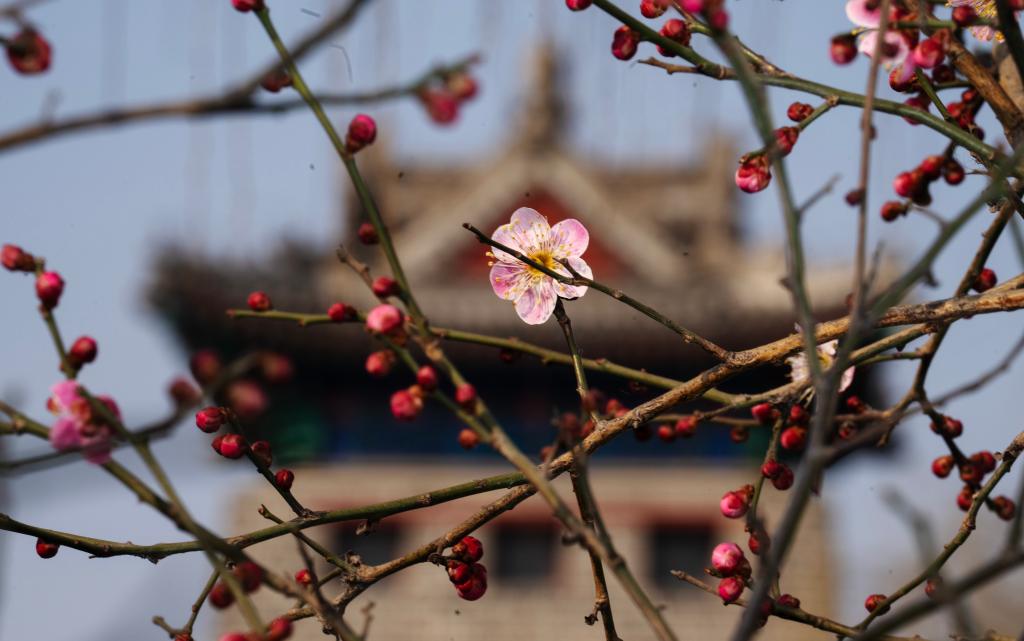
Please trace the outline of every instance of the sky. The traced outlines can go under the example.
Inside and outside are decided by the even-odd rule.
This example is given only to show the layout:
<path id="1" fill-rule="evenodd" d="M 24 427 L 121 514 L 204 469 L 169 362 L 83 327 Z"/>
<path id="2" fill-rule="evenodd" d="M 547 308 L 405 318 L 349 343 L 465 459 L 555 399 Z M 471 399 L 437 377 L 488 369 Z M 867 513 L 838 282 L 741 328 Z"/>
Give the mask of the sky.
<path id="1" fill-rule="evenodd" d="M 185 356 L 143 301 L 155 247 L 168 241 L 228 259 L 270 254 L 280 238 L 295 238 L 327 250 L 340 234 L 340 165 L 310 114 L 300 109 L 287 115 L 151 123 L 79 133 L 0 153 L 0 242 L 12 242 L 46 258 L 68 281 L 57 317 L 67 337 L 89 333 L 99 341 L 101 358 L 83 374 L 90 388 L 116 396 L 129 423 L 142 424 L 167 413 L 166 384 L 186 369 Z M 509 138 L 523 69 L 530 54 L 545 39 L 553 39 L 569 66 L 570 140 L 577 151 L 613 164 L 695 161 L 709 132 L 725 132 L 744 150 L 758 147 L 747 112 L 736 86 L 691 76 L 675 76 L 609 56 L 608 47 L 616 22 L 596 9 L 570 14 L 559 0 L 504 2 L 375 0 L 354 24 L 301 63 L 313 88 L 325 91 L 357 91 L 391 86 L 415 77 L 433 64 L 480 52 L 480 96 L 451 128 L 437 128 L 411 98 L 366 109 L 379 120 L 381 138 L 402 157 L 441 162 L 478 157 Z M 226 0 L 49 0 L 27 14 L 55 46 L 52 71 L 36 78 L 22 78 L 0 64 L 0 132 L 42 119 L 214 92 L 264 64 L 273 54 L 256 20 L 233 12 Z M 92 640 L 113 638 L 164 639 L 148 617 L 185 612 L 205 574 L 201 558 L 184 556 L 154 568 L 136 559 L 94 560 L 64 552 L 57 563 L 36 558 L 30 539 L 3 533 L 0 537 L 0 639 Z M 902 424 L 907 444 L 896 461 L 875 459 L 839 469 L 822 495 L 833 521 L 843 620 L 857 620 L 864 595 L 893 588 L 916 567 L 911 534 L 882 501 L 885 488 L 895 486 L 924 509 L 940 541 L 952 536 L 958 519 L 953 482 L 942 484 L 929 474 L 928 464 L 942 449 L 920 418 Z M 165 540 L 178 534 L 84 463 L 0 480 L 3 511 L 27 522 L 104 537 Z M 867 60 L 839 69 L 826 58 L 831 34 L 849 28 L 839 0 L 736 0 L 730 4 L 735 32 L 785 70 L 863 92 Z M 857 111 L 839 107 L 806 130 L 788 160 L 798 201 L 839 173 L 837 189 L 808 213 L 803 232 L 812 263 L 850 260 L 856 223 L 841 194 L 853 186 L 858 158 Z M 39 417 L 58 372 L 45 328 L 38 317 L 30 278 L 0 273 L 0 396 Z M 928 380 L 937 392 L 955 387 L 991 367 L 1017 338 L 1023 324 L 1012 316 L 982 316 L 955 326 Z M 198 518 L 216 525 L 225 495 L 244 477 L 197 452 L 196 431 L 182 428 L 156 448 Z M 949 410 L 965 422 L 964 450 L 1001 449 L 1019 429 L 1019 365 L 978 394 L 958 399 Z M 872 156 L 871 212 L 891 196 L 890 178 L 943 148 L 935 133 L 880 114 L 876 119 L 878 146 Z M 919 215 L 886 226 L 872 216 L 869 237 L 890 256 L 909 264 L 935 235 L 935 224 Z M 751 245 L 781 246 L 783 231 L 775 187 L 741 199 L 743 232 Z M 940 258 L 934 271 L 940 287 L 916 291 L 919 300 L 948 296 L 990 215 L 982 212 Z M 279 29 L 288 40 L 311 28 L 340 2 L 269 0 Z M 983 183 L 971 176 L 960 189 L 936 186 L 936 209 L 951 216 Z M 999 242 L 990 264 L 1002 278 L 1019 273 L 1021 265 L 1009 242 Z M 895 363 L 882 378 L 895 396 L 902 394 L 910 366 Z M 796 94 L 773 88 L 769 93 L 777 123 Z M 965 549 L 967 555 L 984 553 L 986 533 L 1000 526 L 985 514 L 978 543 Z M 26 616 L 46 602 L 77 622 L 71 631 L 64 617 Z M 35 443 L 9 442 L 6 456 L 39 451 Z M 355 110 L 332 107 L 330 117 L 344 124 Z M 1015 470 L 1005 482 L 1008 494 L 1021 480 Z M 980 123 L 992 133 L 998 129 L 986 113 Z M 638 59 L 654 53 L 644 44 Z"/>

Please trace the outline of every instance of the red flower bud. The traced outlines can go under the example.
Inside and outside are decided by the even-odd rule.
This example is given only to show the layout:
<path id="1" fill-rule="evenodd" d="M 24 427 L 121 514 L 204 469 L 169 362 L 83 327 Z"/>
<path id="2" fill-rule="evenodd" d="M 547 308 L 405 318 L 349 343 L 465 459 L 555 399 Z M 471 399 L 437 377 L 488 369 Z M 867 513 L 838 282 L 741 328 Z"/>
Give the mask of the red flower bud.
<path id="1" fill-rule="evenodd" d="M 787 108 L 787 116 L 791 121 L 799 123 L 809 117 L 813 111 L 813 107 L 807 103 L 794 102 Z"/>
<path id="2" fill-rule="evenodd" d="M 669 19 L 662 27 L 659 34 L 668 39 L 678 43 L 683 46 L 688 46 L 690 42 L 691 36 L 690 28 L 685 21 L 677 19 Z M 658 53 L 667 57 L 672 57 L 676 54 L 658 44 L 657 49 Z"/>
<path id="3" fill-rule="evenodd" d="M 259 363 L 262 375 L 265 381 L 271 384 L 283 384 L 288 382 L 294 377 L 294 367 L 290 358 L 281 354 L 273 352 L 265 352 L 260 355 Z"/>
<path id="4" fill-rule="evenodd" d="M 698 424 L 697 420 L 692 416 L 685 416 L 677 420 L 675 427 L 676 435 L 682 438 L 690 438 L 696 433 Z"/>
<path id="5" fill-rule="evenodd" d="M 476 600 L 482 597 L 486 591 L 487 587 L 486 579 L 473 577 L 473 579 L 457 586 L 456 592 L 460 598 L 470 601 Z"/>
<path id="6" fill-rule="evenodd" d="M 273 306 L 269 296 L 264 291 L 254 291 L 248 296 L 247 303 L 248 307 L 253 311 L 258 312 L 265 312 L 271 310 Z"/>
<path id="7" fill-rule="evenodd" d="M 623 25 L 614 32 L 611 48 L 613 56 L 621 60 L 629 60 L 635 55 L 640 39 L 640 35 L 627 26 Z"/>
<path id="8" fill-rule="evenodd" d="M 776 142 L 776 146 L 781 156 L 787 156 L 791 151 L 798 139 L 800 131 L 799 127 L 779 127 L 774 132 Z"/>
<path id="9" fill-rule="evenodd" d="M 208 599 L 211 605 L 218 609 L 224 609 L 230 606 L 234 601 L 234 597 L 227 585 L 218 581 L 209 592 Z"/>
<path id="10" fill-rule="evenodd" d="M 31 75 L 44 72 L 50 67 L 52 54 L 51 47 L 48 41 L 32 28 L 26 28 L 7 41 L 6 50 L 9 62 L 18 73 L 25 75 Z"/>
<path id="11" fill-rule="evenodd" d="M 234 459 L 238 459 L 245 455 L 248 449 L 248 445 L 245 439 L 240 434 L 234 433 L 229 433 L 218 437 L 213 441 L 213 446 L 216 452 L 225 458 Z"/>
<path id="12" fill-rule="evenodd" d="M 972 288 L 979 293 L 985 292 L 995 286 L 998 281 L 997 275 L 992 269 L 984 268 L 977 276 L 972 284 Z"/>
<path id="13" fill-rule="evenodd" d="M 203 349 L 194 353 L 190 359 L 190 370 L 194 378 L 202 385 L 207 385 L 213 382 L 221 372 L 222 364 L 220 359 L 216 352 L 210 349 Z"/>
<path id="14" fill-rule="evenodd" d="M 443 125 L 451 124 L 457 119 L 459 111 L 459 102 L 456 97 L 446 90 L 424 90 L 419 93 L 420 100 L 426 110 L 428 115 L 435 123 Z"/>
<path id="15" fill-rule="evenodd" d="M 381 350 L 370 354 L 367 358 L 365 365 L 365 369 L 371 376 L 378 377 L 384 377 L 390 372 L 395 362 L 396 358 L 393 352 L 389 350 Z"/>
<path id="16" fill-rule="evenodd" d="M 761 472 L 764 477 L 769 479 L 773 479 L 779 476 L 784 466 L 785 465 L 774 459 L 768 459 L 761 465 Z"/>
<path id="17" fill-rule="evenodd" d="M 395 280 L 385 276 L 381 276 L 374 280 L 371 285 L 373 293 L 378 297 L 384 299 L 398 294 L 400 290 L 399 286 Z"/>
<path id="18" fill-rule="evenodd" d="M 467 450 L 473 449 L 478 444 L 480 439 L 476 432 L 469 428 L 463 428 L 459 433 L 457 439 L 458 444 L 463 448 Z"/>
<path id="19" fill-rule="evenodd" d="M 935 458 L 932 464 L 931 468 L 934 475 L 939 478 L 946 478 L 951 472 L 954 466 L 954 461 L 953 457 L 949 455 L 946 455 Z"/>
<path id="20" fill-rule="evenodd" d="M 274 94 L 280 92 L 283 88 L 292 86 L 293 82 L 289 73 L 283 69 L 275 69 L 267 74 L 261 79 L 260 84 L 263 89 Z"/>
<path id="21" fill-rule="evenodd" d="M 925 158 L 917 168 L 927 180 L 937 180 L 940 176 L 946 159 L 939 155 L 932 155 Z"/>
<path id="22" fill-rule="evenodd" d="M 0 251 L 0 262 L 8 271 L 17 271 L 32 272 L 35 268 L 35 260 L 32 255 L 23 251 L 20 247 L 10 244 L 5 244 Z"/>
<path id="23" fill-rule="evenodd" d="M 735 184 L 746 193 L 755 193 L 761 191 L 767 187 L 772 178 L 767 158 L 763 153 L 742 160 L 734 176 Z"/>
<path id="24" fill-rule="evenodd" d="M 445 85 L 448 91 L 456 100 L 465 101 L 472 99 L 478 94 L 478 86 L 477 82 L 470 74 L 463 72 L 457 72 L 448 76 L 445 80 Z"/>
<path id="25" fill-rule="evenodd" d="M 789 594 L 781 594 L 776 600 L 776 604 L 782 607 L 794 609 L 800 609 L 800 600 L 797 598 Z"/>
<path id="26" fill-rule="evenodd" d="M 202 431 L 206 433 L 214 433 L 223 425 L 227 418 L 223 408 L 210 406 L 203 409 L 196 413 L 195 420 L 197 427 Z"/>
<path id="27" fill-rule="evenodd" d="M 238 416 L 245 420 L 252 420 L 263 414 L 266 410 L 268 402 L 265 392 L 258 384 L 250 380 L 239 380 L 231 383 L 226 391 L 226 397 L 231 408 Z"/>
<path id="28" fill-rule="evenodd" d="M 168 392 L 170 396 L 178 406 L 188 406 L 196 404 L 202 399 L 202 394 L 190 381 L 183 377 L 178 377 L 171 382 L 168 388 Z"/>
<path id="29" fill-rule="evenodd" d="M 97 356 L 98 348 L 96 341 L 92 338 L 88 336 L 82 336 L 75 340 L 68 351 L 68 357 L 73 367 L 79 368 L 84 364 L 93 362 Z"/>
<path id="30" fill-rule="evenodd" d="M 973 503 L 974 493 L 974 489 L 970 486 L 964 486 L 959 494 L 957 495 L 956 502 L 959 508 L 963 511 L 968 511 Z"/>
<path id="31" fill-rule="evenodd" d="M 426 392 L 431 392 L 437 388 L 438 381 L 436 372 L 432 366 L 428 365 L 423 365 L 417 370 L 416 377 L 417 384 Z"/>
<path id="32" fill-rule="evenodd" d="M 283 490 L 290 490 L 293 484 L 295 476 L 294 472 L 292 470 L 285 468 L 281 468 L 275 475 L 275 483 L 277 487 Z"/>
<path id="33" fill-rule="evenodd" d="M 670 443 L 674 441 L 676 437 L 674 426 L 670 424 L 661 424 L 657 430 L 657 435 L 660 440 L 666 443 Z"/>
<path id="34" fill-rule="evenodd" d="M 367 115 L 363 114 L 357 114 L 349 123 L 346 139 L 346 148 L 350 153 L 354 153 L 373 143 L 377 134 L 377 127 L 374 119 Z"/>
<path id="35" fill-rule="evenodd" d="M 452 554 L 459 559 L 467 563 L 475 563 L 481 559 L 484 553 L 482 543 L 476 538 L 471 536 L 467 536 L 452 546 Z"/>
<path id="36" fill-rule="evenodd" d="M 990 451 L 983 450 L 971 455 L 970 460 L 977 465 L 983 474 L 987 474 L 995 469 L 996 465 L 996 460 Z"/>
<path id="37" fill-rule="evenodd" d="M 893 181 L 893 188 L 897 195 L 906 198 L 911 197 L 918 188 L 922 177 L 920 173 L 916 172 L 901 172 Z"/>
<path id="38" fill-rule="evenodd" d="M 265 440 L 258 440 L 253 442 L 250 449 L 253 456 L 266 467 L 270 466 L 272 462 L 272 449 L 270 443 Z"/>
<path id="39" fill-rule="evenodd" d="M 365 245 L 374 245 L 379 243 L 379 237 L 375 228 L 370 222 L 362 222 L 357 231 L 357 236 L 361 243 Z"/>
<path id="40" fill-rule="evenodd" d="M 807 431 L 805 428 L 792 426 L 785 429 L 780 436 L 780 444 L 784 449 L 789 450 L 798 451 L 803 449 L 806 443 L 807 435 Z"/>
<path id="41" fill-rule="evenodd" d="M 59 544 L 46 541 L 42 538 L 38 538 L 35 547 L 36 552 L 38 556 L 44 559 L 48 559 L 53 557 L 58 553 L 60 546 Z"/>
<path id="42" fill-rule="evenodd" d="M 40 273 L 35 282 L 36 295 L 45 309 L 50 310 L 56 307 L 62 294 L 64 287 L 64 282 L 59 273 L 51 271 Z"/>
<path id="43" fill-rule="evenodd" d="M 836 36 L 831 40 L 830 49 L 830 55 L 834 63 L 841 65 L 846 65 L 853 61 L 857 54 L 856 41 L 853 35 L 847 34 L 841 34 Z"/>
<path id="44" fill-rule="evenodd" d="M 886 599 L 886 595 L 882 594 L 872 594 L 865 600 L 864 607 L 869 612 L 874 612 Z M 881 611 L 884 612 L 888 610 L 888 605 Z"/>
<path id="45" fill-rule="evenodd" d="M 779 418 L 780 414 L 779 410 L 769 403 L 760 403 L 755 405 L 751 409 L 751 414 L 754 419 L 763 424 L 768 424 L 772 423 Z"/>
<path id="46" fill-rule="evenodd" d="M 263 641 L 283 641 L 291 636 L 293 629 L 292 621 L 284 617 L 280 617 L 271 621 L 268 627 L 268 631 L 264 637 Z"/>
<path id="47" fill-rule="evenodd" d="M 1005 496 L 998 496 L 993 499 L 993 504 L 997 515 L 1001 520 L 1009 521 L 1013 519 L 1016 508 L 1015 504 L 1012 500 Z"/>
<path id="48" fill-rule="evenodd" d="M 931 426 L 932 431 L 936 433 L 941 433 L 951 438 L 957 438 L 962 434 L 963 428 L 962 422 L 949 416 L 944 416 L 941 429 L 933 422 Z"/>
<path id="49" fill-rule="evenodd" d="M 306 586 L 311 585 L 312 581 L 312 577 L 310 572 L 308 569 L 304 568 L 296 572 L 294 576 L 296 582 L 302 585 Z"/>
<path id="50" fill-rule="evenodd" d="M 965 179 L 965 172 L 962 166 L 957 161 L 950 159 L 944 165 L 942 174 L 945 181 L 950 185 L 958 185 Z"/>
<path id="51" fill-rule="evenodd" d="M 570 10 L 575 11 L 579 11 L 583 10 L 587 8 L 591 5 L 592 0 L 565 0 L 566 5 Z"/>
<path id="52" fill-rule="evenodd" d="M 253 592 L 259 588 L 263 580 L 264 573 L 261 567 L 255 563 L 250 561 L 244 561 L 235 566 L 233 572 L 240 582 L 244 590 L 249 593 Z"/>
<path id="53" fill-rule="evenodd" d="M 356 310 L 350 306 L 340 302 L 332 304 L 328 309 L 327 314 L 332 322 L 343 322 L 348 320 L 352 320 L 356 318 Z"/>
<path id="54" fill-rule="evenodd" d="M 914 48 L 911 53 L 911 57 L 916 65 L 921 68 L 930 69 L 941 63 L 945 56 L 943 44 L 933 36 L 920 41 Z"/>
<path id="55" fill-rule="evenodd" d="M 775 477 L 771 478 L 772 484 L 778 491 L 784 491 L 790 488 L 794 481 L 794 473 L 786 464 L 780 464 L 781 468 L 779 472 Z"/>
<path id="56" fill-rule="evenodd" d="M 416 419 L 422 410 L 423 404 L 422 400 L 407 389 L 394 392 L 390 399 L 390 408 L 393 415 L 397 420 L 404 421 L 412 421 Z"/>
<path id="57" fill-rule="evenodd" d="M 666 12 L 669 4 L 668 0 L 641 0 L 639 9 L 641 14 L 646 18 L 653 19 L 658 18 Z"/>
<path id="58" fill-rule="evenodd" d="M 898 201 L 888 201 L 881 207 L 881 218 L 887 222 L 891 222 L 904 215 L 907 213 L 908 209 L 905 204 Z"/>
<path id="59" fill-rule="evenodd" d="M 719 583 L 717 591 L 724 604 L 729 604 L 734 602 L 739 598 L 743 591 L 745 586 L 743 580 L 737 577 L 727 577 L 722 579 Z"/>
<path id="60" fill-rule="evenodd" d="M 458 404 L 468 411 L 474 411 L 476 407 L 477 397 L 477 393 L 474 386 L 468 382 L 457 386 L 455 393 L 455 399 Z"/>
<path id="61" fill-rule="evenodd" d="M 954 7 L 952 13 L 952 19 L 959 27 L 965 27 L 974 24 L 977 19 L 977 15 L 973 7 L 966 5 Z"/>

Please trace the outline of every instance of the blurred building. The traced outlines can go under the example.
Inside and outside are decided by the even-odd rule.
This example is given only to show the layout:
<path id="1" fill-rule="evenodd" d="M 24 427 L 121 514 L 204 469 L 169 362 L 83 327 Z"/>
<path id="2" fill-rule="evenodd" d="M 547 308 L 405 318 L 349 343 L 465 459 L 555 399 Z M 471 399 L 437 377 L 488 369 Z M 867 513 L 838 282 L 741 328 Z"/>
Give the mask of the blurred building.
<path id="1" fill-rule="evenodd" d="M 531 80 L 506 145 L 464 167 L 393 159 L 384 140 L 360 155 L 361 169 L 389 225 L 413 288 L 433 325 L 527 340 L 564 351 L 563 339 L 553 320 L 540 328 L 522 325 L 511 306 L 491 293 L 484 247 L 460 226 L 465 221 L 491 232 L 521 206 L 535 207 L 553 223 L 574 216 L 590 229 L 591 241 L 585 256 L 598 280 L 611 284 L 726 347 L 740 350 L 792 332 L 791 299 L 779 282 L 785 271 L 781 247 L 766 248 L 743 240 L 732 178 L 737 154 L 726 139 L 709 134 L 697 165 L 634 162 L 612 168 L 575 153 L 564 141 L 567 122 L 556 58 L 549 49 L 531 66 Z M 227 355 L 268 348 L 290 355 L 296 366 L 296 381 L 274 392 L 272 408 L 257 427 L 274 442 L 277 459 L 310 464 L 297 473 L 296 493 L 308 506 L 323 509 L 396 498 L 508 470 L 491 452 L 461 452 L 454 439 L 460 427 L 446 414 L 430 407 L 414 425 L 397 424 L 386 411 L 389 393 L 412 382 L 404 370 L 382 381 L 366 376 L 362 359 L 375 348 L 354 325 L 301 327 L 270 321 L 230 321 L 223 310 L 243 306 L 248 291 L 267 290 L 279 309 L 317 312 L 340 300 L 366 308 L 375 302 L 363 283 L 332 254 L 284 242 L 277 251 L 245 264 L 230 264 L 175 248 L 160 257 L 151 297 L 188 350 L 213 346 Z M 595 493 L 620 550 L 686 638 L 719 638 L 737 612 L 667 574 L 671 568 L 699 574 L 714 543 L 747 538 L 717 513 L 717 497 L 752 480 L 757 466 L 744 454 L 764 452 L 764 433 L 755 433 L 745 446 L 732 444 L 725 428 L 704 425 L 694 439 L 668 444 L 619 438 L 593 458 Z M 594 597 L 585 553 L 559 546 L 559 528 L 536 498 L 483 528 L 492 588 L 480 603 L 460 602 L 438 568 L 424 564 L 386 580 L 361 599 L 374 601 L 372 637 L 381 641 L 409 638 L 451 639 L 598 638 L 601 631 L 581 625 Z M 551 416 L 576 406 L 571 370 L 526 357 L 507 365 L 492 347 L 444 344 L 524 451 L 535 452 L 554 439 Z M 567 306 L 583 353 L 683 380 L 710 364 L 705 354 L 682 343 L 672 332 L 607 296 L 594 292 Z M 388 518 L 369 536 L 354 538 L 354 525 L 320 528 L 315 534 L 337 551 L 356 550 L 367 563 L 378 563 L 433 538 L 491 498 L 481 496 Z M 822 513 L 810 512 L 783 589 L 800 597 L 811 611 L 829 614 L 832 583 Z M 809 288 L 820 319 L 844 315 L 849 267 L 823 265 L 809 272 Z M 352 233 L 364 218 L 354 195 L 346 191 L 346 246 L 378 275 L 388 272 L 377 248 L 360 246 Z M 654 638 L 618 587 L 612 592 L 621 636 L 630 639 Z M 281 570 L 301 566 L 293 541 L 283 539 L 254 548 L 254 553 Z M 258 489 L 238 502 L 237 531 L 264 526 L 253 506 L 276 503 L 273 492 Z M 593 373 L 591 384 L 631 405 L 657 392 Z M 783 369 L 767 369 L 726 384 L 764 390 L 783 381 Z M 806 629 L 773 620 L 767 638 L 802 639 Z M 865 376 L 857 379 L 857 393 L 871 397 Z M 780 496 L 768 490 L 768 513 Z"/>

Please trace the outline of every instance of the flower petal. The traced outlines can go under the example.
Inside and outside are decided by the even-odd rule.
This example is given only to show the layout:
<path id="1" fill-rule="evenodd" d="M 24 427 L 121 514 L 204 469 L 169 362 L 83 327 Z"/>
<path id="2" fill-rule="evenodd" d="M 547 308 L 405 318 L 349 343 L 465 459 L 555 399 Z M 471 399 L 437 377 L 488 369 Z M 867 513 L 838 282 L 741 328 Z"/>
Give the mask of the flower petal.
<path id="1" fill-rule="evenodd" d="M 109 433 L 101 432 L 82 441 L 83 454 L 89 462 L 99 465 L 105 464 L 111 460 L 111 441 Z"/>
<path id="2" fill-rule="evenodd" d="M 809 379 L 809 370 L 805 354 L 801 354 L 792 356 L 786 359 L 787 364 L 791 367 L 790 377 L 793 382 L 800 382 Z"/>
<path id="3" fill-rule="evenodd" d="M 839 388 L 839 393 L 844 392 L 852 383 L 855 371 L 855 367 L 851 366 L 844 371 L 841 377 Z"/>
<path id="4" fill-rule="evenodd" d="M 587 286 L 574 286 L 555 281 L 552 279 L 555 291 L 559 297 L 570 299 L 583 297 L 587 290 Z M 566 260 L 579 275 L 588 278 L 592 278 L 592 271 L 588 264 L 581 258 L 574 256 L 570 256 Z M 560 264 L 556 267 L 556 271 L 570 277 L 571 273 L 565 267 Z"/>
<path id="5" fill-rule="evenodd" d="M 897 32 L 886 32 L 885 37 L 885 42 L 895 48 L 895 53 L 891 56 L 887 56 L 883 55 L 882 62 L 889 66 L 899 64 L 907 60 L 910 51 L 910 47 L 905 38 Z M 864 35 L 857 46 L 861 52 L 870 57 L 874 55 L 878 34 L 875 30 Z"/>
<path id="6" fill-rule="evenodd" d="M 81 441 L 78 423 L 69 417 L 61 417 L 56 420 L 49 433 L 49 440 L 53 448 L 59 451 L 64 451 L 76 448 L 80 445 Z"/>
<path id="7" fill-rule="evenodd" d="M 57 410 L 62 413 L 70 413 L 72 404 L 78 397 L 78 383 L 72 380 L 64 380 L 54 385 L 51 389 L 52 397 L 56 402 Z"/>
<path id="8" fill-rule="evenodd" d="M 530 283 L 530 278 L 525 265 L 518 262 L 512 263 L 497 262 L 493 265 L 490 271 L 489 277 L 494 293 L 504 300 L 517 300 L 523 293 Z"/>
<path id="9" fill-rule="evenodd" d="M 851 22 L 859 26 L 866 27 L 879 27 L 881 20 L 881 12 L 880 8 L 876 6 L 873 10 L 868 8 L 867 4 L 867 0 L 848 0 L 845 8 L 847 16 Z"/>
<path id="10" fill-rule="evenodd" d="M 838 347 L 838 339 L 834 339 L 832 340 L 818 345 L 818 352 L 830 358 L 834 358 Z"/>
<path id="11" fill-rule="evenodd" d="M 547 249 L 551 230 L 546 218 L 531 208 L 521 207 L 514 212 L 508 225 L 502 227 L 507 227 L 521 252 L 528 255 L 538 251 Z"/>
<path id="12" fill-rule="evenodd" d="M 525 290 L 515 303 L 516 312 L 525 323 L 535 325 L 544 323 L 552 315 L 557 299 L 552 279 L 546 278 L 533 284 Z"/>
<path id="13" fill-rule="evenodd" d="M 577 257 L 582 255 L 588 247 L 589 241 L 589 232 L 577 219 L 565 219 L 551 227 L 550 238 L 550 250 L 554 258 L 559 259 L 572 256 Z"/>

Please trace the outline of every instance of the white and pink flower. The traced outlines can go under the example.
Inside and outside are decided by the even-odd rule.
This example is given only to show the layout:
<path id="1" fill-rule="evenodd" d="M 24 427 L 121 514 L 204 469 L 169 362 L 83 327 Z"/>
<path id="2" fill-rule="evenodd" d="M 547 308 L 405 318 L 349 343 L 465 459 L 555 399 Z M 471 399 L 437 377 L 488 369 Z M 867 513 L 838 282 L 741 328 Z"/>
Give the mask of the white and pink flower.
<path id="1" fill-rule="evenodd" d="M 112 430 L 94 411 L 88 400 L 79 394 L 76 381 L 66 380 L 52 386 L 52 395 L 48 401 L 48 408 L 58 416 L 51 429 L 49 437 L 52 446 L 59 451 L 80 450 L 88 461 L 97 464 L 103 464 L 110 461 L 110 454 L 112 446 Z M 115 402 L 109 396 L 101 396 L 97 399 L 102 402 L 114 416 L 120 419 L 120 412 Z"/>
<path id="2" fill-rule="evenodd" d="M 846 7 L 847 17 L 856 25 L 868 30 L 860 39 L 858 48 L 861 52 L 870 57 L 874 55 L 878 41 L 878 28 L 881 23 L 881 11 L 877 3 L 870 0 L 848 0 Z M 915 66 L 912 60 L 908 57 L 911 51 L 911 44 L 903 34 L 897 31 L 886 31 L 882 51 L 882 62 L 890 67 L 903 64 L 902 76 L 907 80 L 914 75 Z"/>
<path id="3" fill-rule="evenodd" d="M 807 359 L 805 354 L 802 352 L 785 360 L 791 369 L 790 378 L 795 382 L 809 381 L 809 368 Z M 817 354 L 822 370 L 828 369 L 834 362 L 839 340 L 832 340 L 817 346 Z M 843 392 L 851 385 L 855 371 L 855 367 L 851 366 L 844 371 L 840 379 L 839 392 Z M 797 330 L 801 331 L 798 325 Z"/>
<path id="4" fill-rule="evenodd" d="M 568 277 L 572 275 L 560 261 L 566 261 L 581 277 L 591 278 L 592 270 L 581 257 L 588 247 L 590 233 L 577 219 L 566 219 L 550 227 L 546 218 L 533 209 L 522 207 L 513 212 L 510 223 L 501 226 L 493 233 L 493 240 L 520 253 L 550 270 Z M 495 294 L 504 300 L 513 301 L 518 315 L 526 324 L 542 324 L 549 318 L 555 307 L 558 297 L 569 299 L 583 297 L 588 287 L 569 285 L 558 281 L 537 269 L 520 261 L 509 253 L 493 248 L 493 255 L 496 260 L 491 269 L 489 278 Z"/>

